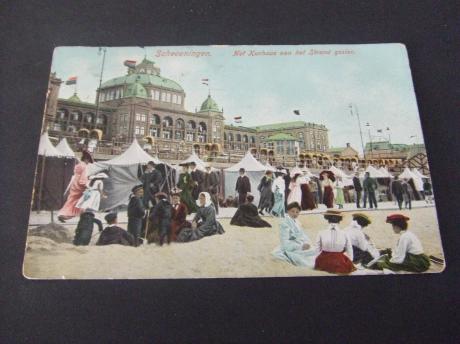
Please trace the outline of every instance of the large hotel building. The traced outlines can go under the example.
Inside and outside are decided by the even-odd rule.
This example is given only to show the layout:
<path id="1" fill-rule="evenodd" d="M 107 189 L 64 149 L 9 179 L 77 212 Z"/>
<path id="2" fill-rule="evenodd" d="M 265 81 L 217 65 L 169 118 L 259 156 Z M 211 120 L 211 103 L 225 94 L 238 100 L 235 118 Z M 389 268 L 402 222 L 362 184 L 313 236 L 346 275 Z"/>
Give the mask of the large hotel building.
<path id="1" fill-rule="evenodd" d="M 232 156 L 239 157 L 249 150 L 263 160 L 277 163 L 285 160 L 310 159 L 321 159 L 326 156 L 329 149 L 328 130 L 324 125 L 297 121 L 248 127 L 225 124 L 224 111 L 209 94 L 200 107 L 193 112 L 185 110 L 184 103 L 186 94 L 183 88 L 174 81 L 163 77 L 155 63 L 146 58 L 133 68 L 129 68 L 126 75 L 107 80 L 97 91 L 97 101 L 94 103 L 82 102 L 76 93 L 68 99 L 58 98 L 61 81 L 55 74 L 51 74 L 45 117 L 45 125 L 51 137 L 59 138 L 66 137 L 70 144 L 74 146 L 83 138 L 97 138 L 99 142 L 95 153 L 102 155 L 117 154 L 135 138 L 151 153 L 167 159 L 179 159 L 189 155 L 192 150 L 203 156 L 216 161 Z"/>

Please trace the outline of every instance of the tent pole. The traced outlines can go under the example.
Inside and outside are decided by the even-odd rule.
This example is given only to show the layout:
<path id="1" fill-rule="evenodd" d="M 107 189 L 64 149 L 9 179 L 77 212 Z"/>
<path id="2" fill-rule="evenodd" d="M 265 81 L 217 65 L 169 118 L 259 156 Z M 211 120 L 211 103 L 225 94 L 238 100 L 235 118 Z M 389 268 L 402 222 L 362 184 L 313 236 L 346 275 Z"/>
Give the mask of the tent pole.
<path id="1" fill-rule="evenodd" d="M 37 214 L 39 214 L 41 210 L 41 203 L 43 187 L 44 172 L 46 157 L 46 151 L 45 149 L 44 154 L 42 157 L 42 162 L 40 178 L 39 190 L 38 199 L 38 205 Z"/>

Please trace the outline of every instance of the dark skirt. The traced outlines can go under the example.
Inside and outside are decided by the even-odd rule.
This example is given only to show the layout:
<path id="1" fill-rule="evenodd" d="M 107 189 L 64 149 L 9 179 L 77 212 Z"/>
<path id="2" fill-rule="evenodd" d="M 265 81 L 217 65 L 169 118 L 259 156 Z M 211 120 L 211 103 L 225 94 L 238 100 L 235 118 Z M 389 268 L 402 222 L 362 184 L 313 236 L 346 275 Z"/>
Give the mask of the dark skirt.
<path id="1" fill-rule="evenodd" d="M 207 236 L 211 236 L 217 234 L 222 234 L 225 232 L 221 224 L 217 222 L 212 226 L 202 226 L 198 225 L 197 229 L 189 228 L 183 228 L 177 237 L 177 242 L 187 242 L 199 240 Z"/>
<path id="2" fill-rule="evenodd" d="M 358 264 L 358 263 L 365 264 L 366 264 L 373 260 L 373 258 L 371 254 L 367 251 L 364 251 L 359 248 L 355 246 L 352 246 L 353 250 L 353 263 Z"/>
<path id="3" fill-rule="evenodd" d="M 232 225 L 258 228 L 267 227 L 272 227 L 267 221 L 263 220 L 260 216 L 256 215 L 257 216 L 251 216 L 242 212 L 238 210 L 237 211 L 231 220 L 230 224 Z"/>
<path id="4" fill-rule="evenodd" d="M 301 202 L 301 206 L 302 210 L 311 210 L 316 208 L 316 203 L 313 195 L 308 185 L 309 184 L 301 184 L 302 197 Z"/>
<path id="5" fill-rule="evenodd" d="M 323 204 L 325 204 L 327 208 L 333 208 L 333 204 L 334 196 L 333 192 L 332 187 L 329 186 L 325 186 L 324 189 L 323 200 Z"/>
<path id="6" fill-rule="evenodd" d="M 342 252 L 330 252 L 322 251 L 316 259 L 315 264 L 315 269 L 338 274 L 347 274 L 352 272 L 356 270 L 356 269 L 350 259 Z"/>
<path id="7" fill-rule="evenodd" d="M 400 264 L 390 262 L 390 257 L 386 256 L 383 261 L 380 261 L 375 264 L 376 268 L 381 270 L 385 268 L 394 271 L 399 271 L 420 272 L 424 272 L 428 270 L 430 266 L 430 261 L 428 257 L 424 254 L 415 255 L 410 253 L 406 253 L 406 256 L 403 262 Z"/>

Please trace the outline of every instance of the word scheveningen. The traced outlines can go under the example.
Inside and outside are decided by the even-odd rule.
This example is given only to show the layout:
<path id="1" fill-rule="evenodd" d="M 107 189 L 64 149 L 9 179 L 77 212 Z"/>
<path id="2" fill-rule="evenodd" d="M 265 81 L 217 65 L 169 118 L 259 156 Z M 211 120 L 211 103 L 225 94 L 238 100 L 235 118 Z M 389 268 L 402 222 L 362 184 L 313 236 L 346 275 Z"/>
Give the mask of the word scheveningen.
<path id="1" fill-rule="evenodd" d="M 186 57 L 206 57 L 211 56 L 211 53 L 207 51 L 178 51 L 164 50 L 158 49 L 157 51 L 156 49 L 155 57 L 167 57 L 171 56 Z"/>

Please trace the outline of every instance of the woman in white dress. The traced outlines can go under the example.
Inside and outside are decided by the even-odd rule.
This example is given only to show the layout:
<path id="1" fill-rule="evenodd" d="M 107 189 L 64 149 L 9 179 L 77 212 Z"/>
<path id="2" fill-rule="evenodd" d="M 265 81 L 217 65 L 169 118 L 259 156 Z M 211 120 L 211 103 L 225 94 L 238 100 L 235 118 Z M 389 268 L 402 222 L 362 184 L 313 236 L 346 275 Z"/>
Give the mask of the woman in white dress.
<path id="1" fill-rule="evenodd" d="M 290 192 L 289 192 L 287 200 L 287 204 L 291 203 L 296 202 L 300 205 L 302 201 L 302 200 L 301 179 L 301 177 L 300 179 L 301 174 L 296 173 L 292 178 L 290 182 L 289 187 Z"/>
<path id="2" fill-rule="evenodd" d="M 99 173 L 89 177 L 89 182 L 88 180 L 87 188 L 79 200 L 76 205 L 77 208 L 84 210 L 99 211 L 101 197 L 105 198 L 107 197 L 103 190 L 103 179 L 108 178 L 107 174 L 103 173 Z"/>

